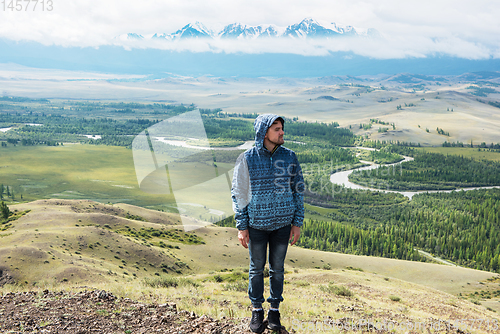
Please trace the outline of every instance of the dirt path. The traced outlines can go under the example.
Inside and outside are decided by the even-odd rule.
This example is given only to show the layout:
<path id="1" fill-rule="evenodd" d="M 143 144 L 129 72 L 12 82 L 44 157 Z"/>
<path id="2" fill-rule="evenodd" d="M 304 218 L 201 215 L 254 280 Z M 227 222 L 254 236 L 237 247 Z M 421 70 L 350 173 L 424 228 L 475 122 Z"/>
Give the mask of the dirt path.
<path id="1" fill-rule="evenodd" d="M 459 267 L 459 266 L 451 262 L 445 260 L 438 257 L 436 257 L 429 253 L 421 250 L 417 250 L 420 254 L 424 255 L 424 256 L 436 261 L 443 264 L 452 266 Z"/>

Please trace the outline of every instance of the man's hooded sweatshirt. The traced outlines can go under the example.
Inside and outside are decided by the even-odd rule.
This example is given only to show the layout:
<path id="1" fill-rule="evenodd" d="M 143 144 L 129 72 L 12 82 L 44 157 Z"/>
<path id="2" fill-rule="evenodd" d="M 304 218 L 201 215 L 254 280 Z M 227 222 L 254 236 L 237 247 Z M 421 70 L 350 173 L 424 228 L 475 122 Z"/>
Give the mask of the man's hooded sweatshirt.
<path id="1" fill-rule="evenodd" d="M 240 230 L 245 230 L 249 227 L 256 229 L 270 231 L 278 229 L 288 225 L 302 226 L 304 217 L 303 194 L 305 188 L 301 169 L 296 156 L 293 151 L 278 144 L 271 153 L 264 145 L 264 138 L 269 127 L 278 119 L 284 124 L 284 120 L 279 116 L 271 114 L 265 114 L 257 117 L 254 123 L 255 134 L 255 146 L 241 154 L 236 163 L 233 176 L 232 189 L 233 209 L 235 213 L 236 227 Z"/>

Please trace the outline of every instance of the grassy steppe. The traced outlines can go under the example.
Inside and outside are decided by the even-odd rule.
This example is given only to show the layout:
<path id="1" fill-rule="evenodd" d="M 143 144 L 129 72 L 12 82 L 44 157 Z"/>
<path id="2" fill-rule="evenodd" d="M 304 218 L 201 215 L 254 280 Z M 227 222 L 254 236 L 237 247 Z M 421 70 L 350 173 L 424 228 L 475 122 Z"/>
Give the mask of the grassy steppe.
<path id="1" fill-rule="evenodd" d="M 235 229 L 209 226 L 187 234 L 181 231 L 178 216 L 124 204 L 107 205 L 85 200 L 64 200 L 50 199 L 10 206 L 12 210 L 31 210 L 28 214 L 14 221 L 12 227 L 2 233 L 0 248 L 0 269 L 14 277 L 18 285 L 4 285 L 0 290 L 1 294 L 14 290 L 43 289 L 74 289 L 81 286 L 108 290 L 119 296 L 161 303 L 168 300 L 177 302 L 179 308 L 219 318 L 223 316 L 238 319 L 248 316 L 250 304 L 246 294 L 246 270 L 248 263 L 248 253 L 238 243 Z M 282 308 L 284 324 L 289 328 L 302 326 L 304 333 L 309 323 L 323 320 L 346 323 L 363 319 L 374 321 L 389 320 L 400 323 L 404 321 L 427 322 L 433 320 L 480 319 L 498 319 L 497 314 L 484 308 L 498 309 L 498 292 L 499 275 L 470 269 L 426 263 L 324 252 L 290 247 L 286 262 L 285 302 Z M 145 284 L 145 279 L 166 282 L 176 281 L 179 286 L 166 288 Z M 160 235 L 154 231 L 169 231 L 168 236 Z"/>

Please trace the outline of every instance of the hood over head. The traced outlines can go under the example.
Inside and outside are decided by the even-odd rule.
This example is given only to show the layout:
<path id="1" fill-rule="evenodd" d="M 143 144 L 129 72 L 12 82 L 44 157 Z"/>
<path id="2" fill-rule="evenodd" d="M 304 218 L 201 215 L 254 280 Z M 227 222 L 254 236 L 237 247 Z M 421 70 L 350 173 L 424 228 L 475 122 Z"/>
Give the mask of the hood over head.
<path id="1" fill-rule="evenodd" d="M 254 122 L 254 129 L 256 133 L 255 138 L 255 146 L 260 149 L 260 148 L 264 147 L 263 141 L 267 131 L 276 120 L 280 120 L 284 129 L 284 119 L 278 115 L 272 114 L 264 114 L 257 117 Z"/>

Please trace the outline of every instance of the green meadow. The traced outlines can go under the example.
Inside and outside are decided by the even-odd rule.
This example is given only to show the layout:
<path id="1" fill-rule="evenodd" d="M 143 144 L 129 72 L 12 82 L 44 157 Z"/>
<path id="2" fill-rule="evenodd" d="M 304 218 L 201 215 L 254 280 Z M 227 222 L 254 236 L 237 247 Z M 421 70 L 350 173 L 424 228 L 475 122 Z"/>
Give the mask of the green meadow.
<path id="1" fill-rule="evenodd" d="M 304 205 L 305 211 L 305 217 L 307 218 L 324 221 L 334 221 L 330 216 L 329 218 L 328 214 L 335 213 L 339 214 L 339 210 L 337 209 L 330 208 L 326 208 L 309 204 L 305 203 Z"/>
<path id="2" fill-rule="evenodd" d="M 163 194 L 169 190 L 166 186 L 159 189 L 157 185 L 154 193 L 148 193 L 139 188 L 131 149 L 114 146 L 75 144 L 67 144 L 62 146 L 9 146 L 0 148 L 0 183 L 14 191 L 16 201 L 29 201 L 52 198 L 65 199 L 86 199 L 103 203 L 124 203 L 169 212 L 180 212 L 208 220 L 216 219 L 221 214 L 208 208 L 219 208 L 220 196 L 228 196 L 228 204 L 222 209 L 226 215 L 231 211 L 228 189 L 217 189 L 209 182 L 203 185 L 205 193 L 213 193 L 212 197 L 201 196 L 188 189 L 176 191 L 177 201 L 185 204 L 177 206 L 174 197 L 170 194 Z M 204 161 L 189 162 L 169 164 L 169 177 L 178 184 L 200 184 L 216 176 L 215 170 Z M 218 172 L 224 179 L 226 186 L 232 177 L 231 173 L 225 173 L 233 167 L 228 163 L 218 163 Z"/>
<path id="3" fill-rule="evenodd" d="M 13 188 L 16 201 L 29 201 L 47 198 L 74 199 L 88 199 L 105 203 L 127 203 L 141 206 L 168 210 L 168 205 L 173 204 L 173 197 L 169 195 L 147 194 L 139 189 L 135 172 L 132 154 L 132 150 L 121 147 L 72 144 L 61 146 L 9 146 L 0 148 L 0 183 Z"/>
<path id="4" fill-rule="evenodd" d="M 481 148 L 459 147 L 426 147 L 424 148 L 416 148 L 416 150 L 420 150 L 431 153 L 438 153 L 446 155 L 457 155 L 475 159 L 478 160 L 485 160 L 500 161 L 500 151 L 496 150 L 492 150 Z"/>

